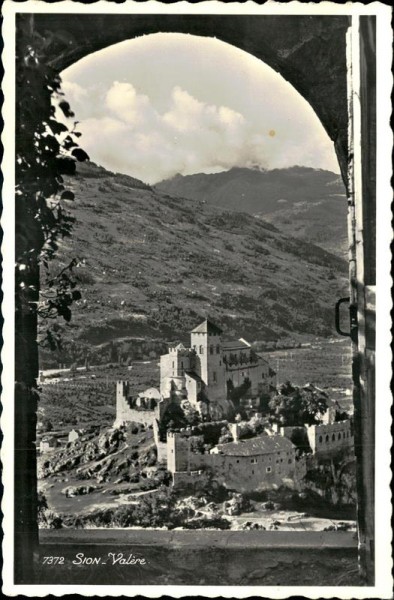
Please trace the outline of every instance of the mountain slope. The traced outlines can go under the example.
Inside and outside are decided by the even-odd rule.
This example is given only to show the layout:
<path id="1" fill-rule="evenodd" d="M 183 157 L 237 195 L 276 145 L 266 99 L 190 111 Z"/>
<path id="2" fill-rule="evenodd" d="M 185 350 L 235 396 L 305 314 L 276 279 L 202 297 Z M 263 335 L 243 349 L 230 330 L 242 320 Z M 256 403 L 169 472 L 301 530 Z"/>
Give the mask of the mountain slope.
<path id="1" fill-rule="evenodd" d="M 261 217 L 274 224 L 282 231 L 299 238 L 315 243 L 332 252 L 344 257 L 347 251 L 347 206 L 344 186 L 339 176 L 329 171 L 296 166 L 291 168 L 266 171 L 257 169 L 233 168 L 228 171 L 214 174 L 198 174 L 187 176 L 177 175 L 171 179 L 156 184 L 156 189 L 178 196 L 204 201 L 208 204 L 229 210 L 242 211 Z"/>
<path id="2" fill-rule="evenodd" d="M 78 166 L 78 175 L 69 181 L 76 196 L 73 211 L 76 221 L 72 238 L 63 240 L 53 271 L 59 270 L 75 256 L 82 262 L 75 275 L 83 298 L 74 305 L 72 322 L 65 327 L 64 338 L 69 345 L 63 356 L 44 354 L 46 364 L 70 360 L 73 348 L 90 348 L 93 356 L 103 347 L 128 338 L 148 340 L 184 339 L 190 329 L 204 316 L 209 315 L 223 327 L 227 336 L 243 336 L 252 340 L 276 340 L 291 337 L 296 340 L 305 335 L 329 335 L 333 330 L 333 305 L 346 289 L 347 264 L 343 260 L 315 246 L 285 235 L 272 225 L 245 213 L 237 213 L 210 206 L 199 201 L 174 198 L 127 176 L 112 174 L 92 164 Z"/>

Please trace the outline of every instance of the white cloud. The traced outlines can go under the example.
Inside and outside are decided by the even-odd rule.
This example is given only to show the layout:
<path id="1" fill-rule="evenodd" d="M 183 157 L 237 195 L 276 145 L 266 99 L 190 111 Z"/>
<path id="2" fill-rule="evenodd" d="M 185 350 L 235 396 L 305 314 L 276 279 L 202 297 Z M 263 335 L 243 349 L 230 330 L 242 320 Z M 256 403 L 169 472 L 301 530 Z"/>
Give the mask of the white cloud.
<path id="1" fill-rule="evenodd" d="M 150 100 L 147 96 L 137 93 L 132 84 L 124 82 L 115 81 L 112 86 L 108 91 L 106 95 L 106 105 L 110 111 L 120 119 L 124 121 L 128 124 L 134 126 L 142 127 L 149 118 L 155 114 L 150 104 Z"/>
<path id="2" fill-rule="evenodd" d="M 187 174 L 205 170 L 209 171 L 230 168 L 235 165 L 263 161 L 260 137 L 253 135 L 252 128 L 243 115 L 227 106 L 218 106 L 202 102 L 177 85 L 172 89 L 169 109 L 162 114 L 158 113 L 147 96 L 138 93 L 131 83 L 115 81 L 103 94 L 104 101 L 98 115 L 97 104 L 92 111 L 95 117 L 83 119 L 79 127 L 83 135 L 82 144 L 93 160 L 113 170 L 125 172 L 151 183 L 173 175 L 179 172 Z M 78 118 L 78 104 L 83 101 L 83 114 L 89 114 L 87 102 L 97 96 L 90 93 L 81 94 L 72 86 L 68 86 L 68 92 L 72 95 Z"/>
<path id="3" fill-rule="evenodd" d="M 87 95 L 87 90 L 77 83 L 69 80 L 65 80 L 62 84 L 62 89 L 69 99 L 70 102 L 75 102 L 79 103 L 82 101 L 84 101 Z"/>
<path id="4" fill-rule="evenodd" d="M 272 113 L 257 120 L 230 107 L 201 101 L 179 85 L 174 86 L 170 91 L 166 109 L 160 113 L 146 94 L 141 93 L 129 82 L 114 81 L 102 89 L 84 89 L 81 85 L 67 81 L 63 87 L 80 121 L 79 128 L 83 135 L 80 142 L 93 161 L 115 171 L 127 173 L 148 183 L 155 183 L 178 173 L 187 174 L 225 170 L 235 166 L 246 167 L 254 165 L 267 168 L 290 166 L 295 164 L 316 166 L 316 155 L 320 153 L 322 160 L 330 161 L 330 145 L 321 145 L 319 131 L 305 132 L 304 121 L 297 116 Z"/>

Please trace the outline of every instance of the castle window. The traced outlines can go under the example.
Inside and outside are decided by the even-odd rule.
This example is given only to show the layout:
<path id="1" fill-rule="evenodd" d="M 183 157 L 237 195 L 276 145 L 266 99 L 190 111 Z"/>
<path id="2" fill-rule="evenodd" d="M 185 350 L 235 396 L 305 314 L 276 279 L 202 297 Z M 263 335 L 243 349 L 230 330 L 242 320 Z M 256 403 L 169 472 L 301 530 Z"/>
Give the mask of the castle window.
<path id="1" fill-rule="evenodd" d="M 252 470 L 252 474 L 254 475 L 254 470 Z"/>
<path id="2" fill-rule="evenodd" d="M 239 463 L 239 459 L 237 459 L 236 462 Z"/>
<path id="3" fill-rule="evenodd" d="M 291 464 L 292 462 L 292 460 L 290 459 L 288 459 L 288 464 Z"/>
<path id="4" fill-rule="evenodd" d="M 220 352 L 220 347 L 218 344 L 216 347 L 216 353 L 219 354 Z"/>
<path id="5" fill-rule="evenodd" d="M 213 381 L 216 382 L 217 382 L 217 376 L 216 371 L 213 371 Z"/>
<path id="6" fill-rule="evenodd" d="M 202 354 L 203 354 L 203 347 L 201 344 L 199 348 L 199 353 Z"/>
<path id="7" fill-rule="evenodd" d="M 269 473 L 273 470 L 272 469 L 271 466 L 267 466 L 269 467 L 266 467 L 266 472 Z"/>
<path id="8" fill-rule="evenodd" d="M 252 458 L 251 461 L 252 464 L 257 464 L 257 458 Z"/>
<path id="9" fill-rule="evenodd" d="M 326 435 L 326 436 L 325 440 L 327 444 L 329 441 L 329 435 Z"/>
<path id="10" fill-rule="evenodd" d="M 333 433 L 332 436 L 332 441 L 335 441 L 335 433 Z M 339 437 L 338 435 L 338 439 L 341 439 Z"/>
<path id="11" fill-rule="evenodd" d="M 319 443 L 322 443 L 323 441 L 323 437 L 321 436 L 319 436 Z"/>
<path id="12" fill-rule="evenodd" d="M 339 433 L 338 436 L 338 440 L 342 439 L 341 438 L 341 433 Z"/>
<path id="13" fill-rule="evenodd" d="M 214 352 L 214 348 L 211 344 L 210 346 L 210 354 L 212 355 Z"/>

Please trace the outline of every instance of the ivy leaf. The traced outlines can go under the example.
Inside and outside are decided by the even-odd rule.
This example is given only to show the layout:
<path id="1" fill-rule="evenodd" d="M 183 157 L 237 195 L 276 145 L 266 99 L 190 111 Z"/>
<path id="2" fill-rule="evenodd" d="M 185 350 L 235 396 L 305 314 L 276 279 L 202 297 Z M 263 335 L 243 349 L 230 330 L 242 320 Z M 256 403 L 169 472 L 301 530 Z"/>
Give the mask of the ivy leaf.
<path id="1" fill-rule="evenodd" d="M 54 119 L 49 119 L 49 124 L 52 130 L 52 131 L 55 135 L 59 135 L 61 133 L 68 131 L 68 128 L 64 124 L 59 122 Z"/>
<path id="2" fill-rule="evenodd" d="M 68 157 L 58 157 L 56 163 L 57 161 L 58 172 L 62 174 L 69 175 L 74 175 L 76 171 L 76 164 L 74 160 Z"/>
<path id="3" fill-rule="evenodd" d="M 77 146 L 77 145 L 72 139 L 70 136 L 68 136 L 64 139 L 63 143 L 63 147 L 67 150 Z"/>
<path id="4" fill-rule="evenodd" d="M 72 117 L 76 115 L 71 111 L 71 110 L 70 106 L 68 102 L 63 100 L 59 103 L 59 107 L 67 118 Z"/>
<path id="5" fill-rule="evenodd" d="M 69 190 L 67 190 L 62 193 L 61 198 L 63 200 L 68 200 L 72 201 L 76 198 L 75 197 L 74 193 Z"/>
<path id="6" fill-rule="evenodd" d="M 80 162 L 83 162 L 90 159 L 88 155 L 85 151 L 80 148 L 76 148 L 72 151 L 72 155 Z"/>

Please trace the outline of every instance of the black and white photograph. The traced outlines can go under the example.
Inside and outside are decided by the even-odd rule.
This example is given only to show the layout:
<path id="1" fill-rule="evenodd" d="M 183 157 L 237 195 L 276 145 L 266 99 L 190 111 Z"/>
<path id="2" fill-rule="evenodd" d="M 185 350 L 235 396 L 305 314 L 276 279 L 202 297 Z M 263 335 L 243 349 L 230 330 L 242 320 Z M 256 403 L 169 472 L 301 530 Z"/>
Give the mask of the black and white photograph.
<path id="1" fill-rule="evenodd" d="M 3 211 L 3 430 L 4 594 L 35 596 L 50 594 L 175 596 L 391 598 L 392 585 L 390 466 L 391 392 L 390 309 L 391 95 L 391 8 L 383 3 L 256 4 L 125 2 L 15 2 L 4 2 Z"/>

